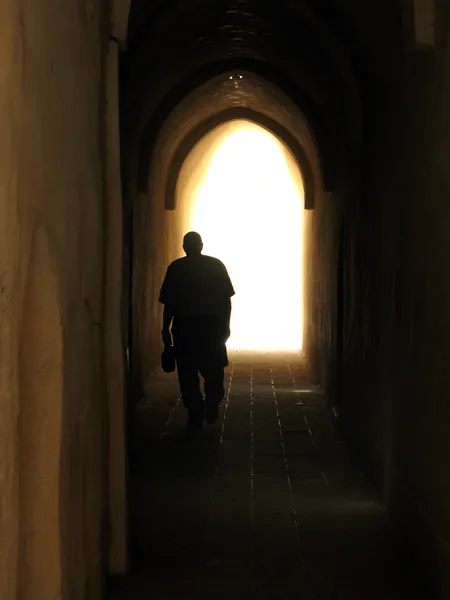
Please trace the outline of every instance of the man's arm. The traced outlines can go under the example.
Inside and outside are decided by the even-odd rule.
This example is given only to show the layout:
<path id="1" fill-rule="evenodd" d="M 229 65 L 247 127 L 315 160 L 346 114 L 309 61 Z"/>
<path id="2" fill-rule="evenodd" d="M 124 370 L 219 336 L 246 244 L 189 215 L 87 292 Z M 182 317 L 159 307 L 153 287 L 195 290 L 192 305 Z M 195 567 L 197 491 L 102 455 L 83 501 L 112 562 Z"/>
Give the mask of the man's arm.
<path id="1" fill-rule="evenodd" d="M 163 316 L 162 339 L 164 346 L 171 346 L 173 342 L 170 330 L 174 314 L 171 306 L 170 299 L 172 295 L 172 285 L 171 268 L 169 266 L 161 288 L 159 300 L 164 306 Z"/>
<path id="2" fill-rule="evenodd" d="M 169 305 L 167 303 L 165 306 L 164 304 L 163 319 L 163 329 L 162 327 L 163 342 L 165 336 L 170 336 L 170 340 L 171 342 L 171 337 L 170 330 L 172 322 L 173 316 L 173 312 Z M 171 345 L 171 343 L 169 344 L 165 344 L 167 345 Z"/>
<path id="3" fill-rule="evenodd" d="M 167 303 L 164 307 L 163 318 L 162 339 L 164 346 L 172 346 L 173 341 L 170 329 L 172 322 L 173 316 L 173 312 L 170 307 Z"/>
<path id="4" fill-rule="evenodd" d="M 232 307 L 231 298 L 235 295 L 235 291 L 233 287 L 232 283 L 225 265 L 223 265 L 224 286 L 225 296 L 226 296 L 225 311 L 224 318 L 225 316 L 225 341 L 227 341 L 230 336 L 230 324 Z"/>
<path id="5" fill-rule="evenodd" d="M 230 328 L 231 312 L 232 308 L 231 299 L 229 296 L 226 301 L 225 311 L 224 316 L 224 332 L 225 342 L 229 339 L 230 335 Z"/>
<path id="6" fill-rule="evenodd" d="M 170 330 L 170 328 L 172 323 L 173 315 L 174 317 L 173 311 L 167 303 L 164 307 L 163 316 L 163 330 Z"/>

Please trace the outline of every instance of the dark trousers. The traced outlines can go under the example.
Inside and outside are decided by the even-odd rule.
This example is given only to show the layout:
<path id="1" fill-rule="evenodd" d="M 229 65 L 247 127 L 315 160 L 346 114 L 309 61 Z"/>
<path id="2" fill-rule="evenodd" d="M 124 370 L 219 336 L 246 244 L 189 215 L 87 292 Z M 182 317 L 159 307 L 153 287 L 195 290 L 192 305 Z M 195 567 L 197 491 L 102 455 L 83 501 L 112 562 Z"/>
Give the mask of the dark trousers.
<path id="1" fill-rule="evenodd" d="M 200 383 L 199 374 L 203 377 L 204 381 L 205 403 L 211 405 L 219 405 L 224 396 L 224 367 L 222 361 L 212 360 L 207 357 L 201 357 L 194 355 L 179 355 L 177 358 L 177 369 L 180 388 L 183 404 L 190 412 L 197 413 L 203 411 L 205 405 L 200 387 Z"/>

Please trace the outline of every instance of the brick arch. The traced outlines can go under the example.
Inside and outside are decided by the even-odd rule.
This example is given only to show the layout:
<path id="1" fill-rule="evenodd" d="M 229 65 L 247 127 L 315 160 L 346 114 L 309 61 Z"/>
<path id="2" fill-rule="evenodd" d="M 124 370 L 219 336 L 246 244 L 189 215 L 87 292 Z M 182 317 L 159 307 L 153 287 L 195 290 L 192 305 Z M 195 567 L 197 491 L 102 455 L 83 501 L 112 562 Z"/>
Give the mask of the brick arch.
<path id="1" fill-rule="evenodd" d="M 178 178 L 182 167 L 189 153 L 201 139 L 214 129 L 227 122 L 238 120 L 245 120 L 260 126 L 268 131 L 281 141 L 292 153 L 296 160 L 301 171 L 305 190 L 305 209 L 313 209 L 315 204 L 315 194 L 321 187 L 321 182 L 316 182 L 310 158 L 294 136 L 288 130 L 273 119 L 255 111 L 244 108 L 231 108 L 209 118 L 201 123 L 186 135 L 178 147 L 172 160 L 169 170 L 169 174 L 164 193 L 166 210 L 172 210 L 176 208 L 176 190 Z"/>

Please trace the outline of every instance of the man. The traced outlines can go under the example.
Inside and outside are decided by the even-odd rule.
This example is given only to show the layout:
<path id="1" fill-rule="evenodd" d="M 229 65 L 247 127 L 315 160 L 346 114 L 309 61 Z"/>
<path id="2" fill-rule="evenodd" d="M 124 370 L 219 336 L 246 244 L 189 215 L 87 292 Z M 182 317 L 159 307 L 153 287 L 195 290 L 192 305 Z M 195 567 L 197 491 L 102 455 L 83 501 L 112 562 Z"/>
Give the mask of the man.
<path id="1" fill-rule="evenodd" d="M 164 306 L 162 337 L 165 347 L 174 344 L 181 395 L 189 416 L 188 423 L 193 426 L 201 426 L 205 416 L 208 423 L 212 424 L 217 421 L 219 414 L 219 407 L 224 395 L 224 369 L 228 364 L 226 343 L 230 335 L 231 298 L 235 293 L 226 268 L 220 260 L 202 254 L 203 244 L 201 236 L 195 232 L 185 234 L 182 246 L 187 256 L 170 263 L 160 293 L 160 301 Z M 205 400 L 200 390 L 199 373 L 204 379 Z"/>

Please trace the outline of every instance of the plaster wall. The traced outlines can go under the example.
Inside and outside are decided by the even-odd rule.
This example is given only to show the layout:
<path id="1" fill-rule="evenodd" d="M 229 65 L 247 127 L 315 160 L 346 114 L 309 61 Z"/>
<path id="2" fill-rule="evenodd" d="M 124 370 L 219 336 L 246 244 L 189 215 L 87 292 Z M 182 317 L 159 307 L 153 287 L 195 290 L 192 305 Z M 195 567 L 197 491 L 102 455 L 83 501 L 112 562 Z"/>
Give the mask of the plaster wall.
<path id="1" fill-rule="evenodd" d="M 145 389 L 150 376 L 159 367 L 162 348 L 161 335 L 163 308 L 159 301 L 159 292 L 168 265 L 174 260 L 184 255 L 182 248 L 183 233 L 180 224 L 180 211 L 169 211 L 165 209 L 163 192 L 157 184 L 158 178 L 156 174 L 161 168 L 161 158 L 158 154 L 152 164 L 149 176 L 149 194 L 139 194 L 133 212 L 133 236 L 132 315 L 132 332 L 131 355 L 133 398 L 137 400 Z"/>
<path id="2" fill-rule="evenodd" d="M 5 600 L 92 599 L 101 597 L 103 571 L 102 550 L 104 529 L 105 413 L 100 362 L 102 289 L 102 178 L 100 123 L 102 116 L 102 45 L 104 4 L 100 1 L 68 0 L 64 3 L 48 0 L 34 4 L 20 0 L 3 0 L 0 9 L 0 227 L 0 597 Z"/>

